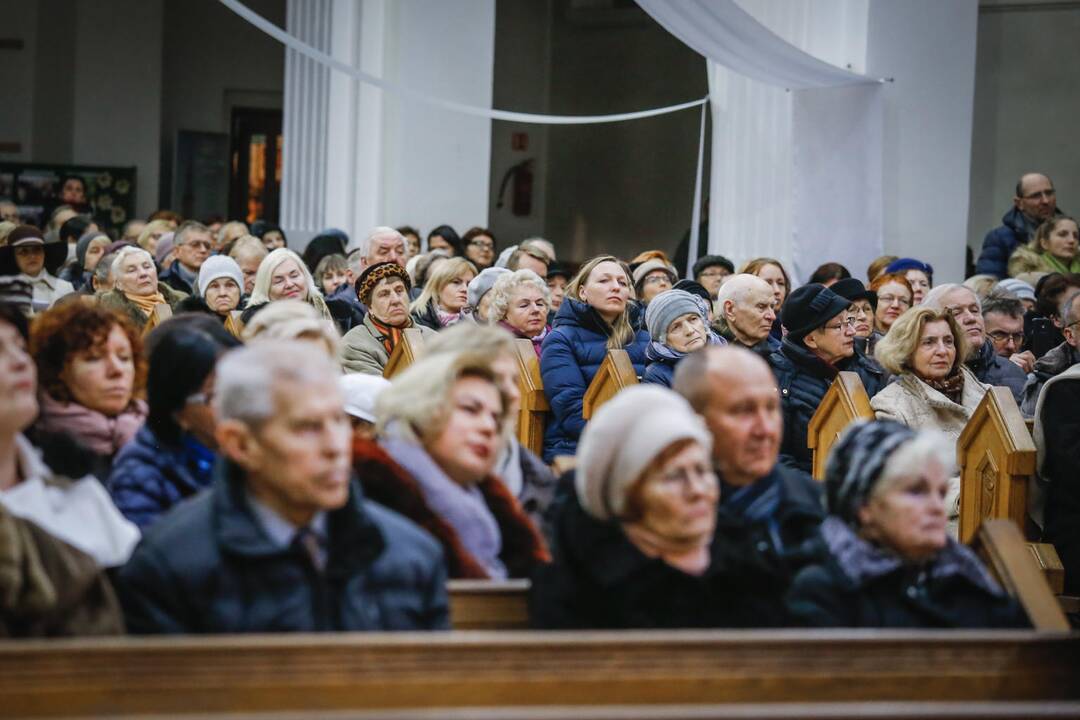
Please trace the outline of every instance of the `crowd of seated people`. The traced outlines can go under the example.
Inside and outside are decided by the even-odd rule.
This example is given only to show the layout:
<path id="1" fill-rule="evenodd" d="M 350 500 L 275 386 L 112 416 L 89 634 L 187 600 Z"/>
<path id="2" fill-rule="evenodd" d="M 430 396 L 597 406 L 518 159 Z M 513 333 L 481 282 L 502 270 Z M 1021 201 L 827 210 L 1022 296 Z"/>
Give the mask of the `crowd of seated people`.
<path id="1" fill-rule="evenodd" d="M 0 244 L 0 636 L 449 629 L 448 579 L 529 579 L 528 614 L 535 628 L 826 627 L 1025 627 L 1029 619 L 957 535 L 960 492 L 955 442 L 990 386 L 1006 386 L 1034 425 L 1040 468 L 1032 484 L 1032 525 L 1059 549 L 1071 588 L 1080 580 L 1080 485 L 1074 472 L 1080 357 L 1080 282 L 1076 222 L 1058 213 L 1050 180 L 1032 173 L 1021 178 L 1006 224 L 989 235 L 978 277 L 934 287 L 933 267 L 917 258 L 882 256 L 859 278 L 838 262 L 826 262 L 800 287 L 775 257 L 735 264 L 719 254 L 702 257 L 684 280 L 662 250 L 560 263 L 551 242 L 535 237 L 501 248 L 490 229 L 376 227 L 356 241 L 329 227 L 298 253 L 273 223 L 197 222 L 164 210 L 115 234 L 74 210 L 57 212 L 45 230 L 14 222 Z M 828 389 L 842 370 L 858 375 L 877 419 L 853 423 L 833 446 L 822 481 L 812 478 L 808 428 Z M 515 432 L 522 406 L 521 366 L 533 362 L 549 408 L 541 444 L 529 447 Z M 585 397 L 611 350 L 622 350 L 641 383 L 622 390 L 586 418 Z M 412 364 L 384 380 L 394 352 L 404 343 L 421 342 Z"/>

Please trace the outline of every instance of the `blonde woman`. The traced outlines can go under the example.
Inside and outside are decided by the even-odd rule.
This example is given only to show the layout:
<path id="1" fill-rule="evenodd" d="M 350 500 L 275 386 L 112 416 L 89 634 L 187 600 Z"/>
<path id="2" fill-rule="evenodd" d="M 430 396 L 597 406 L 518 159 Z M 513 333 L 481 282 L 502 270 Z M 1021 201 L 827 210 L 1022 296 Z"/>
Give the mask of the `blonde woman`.
<path id="1" fill-rule="evenodd" d="M 271 304 L 259 313 L 244 327 L 242 339 L 249 344 L 271 340 L 294 340 L 309 341 L 325 351 L 337 364 L 340 350 L 341 336 L 335 323 L 321 316 L 310 304 L 297 300 L 285 300 Z"/>
<path id="2" fill-rule="evenodd" d="M 158 242 L 162 236 L 168 233 L 173 233 L 177 228 L 176 223 L 168 220 L 159 219 L 148 222 L 141 231 L 136 242 L 138 246 L 153 255 L 156 253 Z"/>
<path id="3" fill-rule="evenodd" d="M 871 405 L 878 420 L 894 420 L 914 429 L 934 429 L 944 433 L 954 444 L 989 387 L 983 384 L 964 365 L 969 349 L 966 336 L 950 313 L 921 305 L 906 312 L 895 321 L 887 334 L 877 343 L 875 357 L 884 369 L 898 378 L 872 397 Z M 959 477 L 950 480 L 946 501 L 951 534 L 956 537 L 959 510 Z"/>
<path id="4" fill-rule="evenodd" d="M 269 303 L 287 299 L 299 300 L 310 304 L 324 319 L 332 319 L 331 313 L 318 289 L 310 272 L 297 254 L 286 248 L 278 248 L 267 255 L 259 266 L 248 305 L 242 316 L 245 326 L 249 324 L 256 313 Z"/>
<path id="5" fill-rule="evenodd" d="M 556 455 L 573 455 L 585 423 L 582 413 L 584 395 L 610 348 L 626 349 L 638 375 L 645 371 L 645 350 L 650 339 L 645 330 L 635 331 L 630 320 L 632 284 L 631 276 L 617 258 L 604 254 L 585 263 L 567 287 L 565 297 L 542 348 L 541 367 L 544 389 L 551 406 L 552 415 L 545 432 L 543 459 L 550 464 Z"/>
<path id="6" fill-rule="evenodd" d="M 1009 259 L 1008 266 L 1009 277 L 1015 277 L 1029 272 L 1060 273 L 1064 274 L 1080 272 L 1080 227 L 1075 219 L 1063 215 L 1052 218 L 1040 225 L 1031 241 L 1027 244 L 1018 246 Z"/>
<path id="7" fill-rule="evenodd" d="M 468 284 L 477 274 L 476 267 L 469 261 L 460 257 L 454 257 L 442 262 L 432 271 L 420 295 L 410 306 L 413 319 L 416 324 L 437 331 L 472 317 L 467 313 L 468 299 Z"/>
<path id="8" fill-rule="evenodd" d="M 487 317 L 490 322 L 497 323 L 518 338 L 530 339 L 539 358 L 542 344 L 550 329 L 547 324 L 550 301 L 550 293 L 545 281 L 532 270 L 522 269 L 510 273 L 506 273 L 497 279 L 491 291 Z"/>

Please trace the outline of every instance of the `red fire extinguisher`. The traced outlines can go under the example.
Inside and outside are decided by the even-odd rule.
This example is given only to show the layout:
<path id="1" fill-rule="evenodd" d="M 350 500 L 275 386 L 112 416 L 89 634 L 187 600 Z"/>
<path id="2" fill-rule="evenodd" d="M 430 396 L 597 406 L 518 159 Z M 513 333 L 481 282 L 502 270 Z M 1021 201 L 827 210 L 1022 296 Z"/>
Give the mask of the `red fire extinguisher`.
<path id="1" fill-rule="evenodd" d="M 501 180 L 496 207 L 501 209 L 504 205 L 503 198 L 508 183 L 513 182 L 511 209 L 514 216 L 527 216 L 531 214 L 533 183 L 534 178 L 533 171 L 534 158 L 529 158 L 508 169 Z"/>

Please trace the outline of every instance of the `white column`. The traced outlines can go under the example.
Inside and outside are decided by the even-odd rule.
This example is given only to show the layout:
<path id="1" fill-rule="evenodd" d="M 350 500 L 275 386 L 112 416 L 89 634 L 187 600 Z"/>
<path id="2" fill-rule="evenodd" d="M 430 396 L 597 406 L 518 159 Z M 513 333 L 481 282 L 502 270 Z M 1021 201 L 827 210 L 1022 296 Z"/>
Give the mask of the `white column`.
<path id="1" fill-rule="evenodd" d="M 425 231 L 446 222 L 462 231 L 472 224 L 487 224 L 490 164 L 491 122 L 403 99 L 333 70 L 315 69 L 290 52 L 286 64 L 285 111 L 285 162 L 282 192 L 283 225 L 304 241 L 290 244 L 299 247 L 321 227 L 332 226 L 345 230 L 354 241 L 374 225 L 414 224 Z M 483 107 L 491 107 L 494 48 L 494 0 L 461 0 L 451 3 L 434 0 L 289 0 L 289 31 L 352 67 L 426 94 Z"/>
<path id="2" fill-rule="evenodd" d="M 326 197 L 327 127 L 329 115 L 330 73 L 329 69 L 291 49 L 286 49 L 283 125 L 283 149 L 280 223 L 293 249 L 302 249 L 311 237 L 326 225 Z M 329 51 L 334 7 L 333 0 L 287 0 L 286 29 L 297 38 L 323 51 Z"/>

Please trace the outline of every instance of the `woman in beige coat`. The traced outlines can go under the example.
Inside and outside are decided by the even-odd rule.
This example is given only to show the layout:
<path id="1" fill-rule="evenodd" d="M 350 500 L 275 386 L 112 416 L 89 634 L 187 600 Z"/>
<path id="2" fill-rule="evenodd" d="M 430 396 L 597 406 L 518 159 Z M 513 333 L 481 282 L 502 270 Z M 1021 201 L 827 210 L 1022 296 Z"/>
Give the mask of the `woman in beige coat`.
<path id="1" fill-rule="evenodd" d="M 965 334 L 950 314 L 919 306 L 907 311 L 897 319 L 886 336 L 876 345 L 875 358 L 889 372 L 899 377 L 872 398 L 871 403 L 877 418 L 894 420 L 915 429 L 935 429 L 945 434 L 955 443 L 988 388 L 977 379 L 963 364 L 969 349 Z M 954 538 L 957 533 L 960 487 L 959 476 L 950 480 L 946 504 L 950 515 L 949 528 Z"/>

